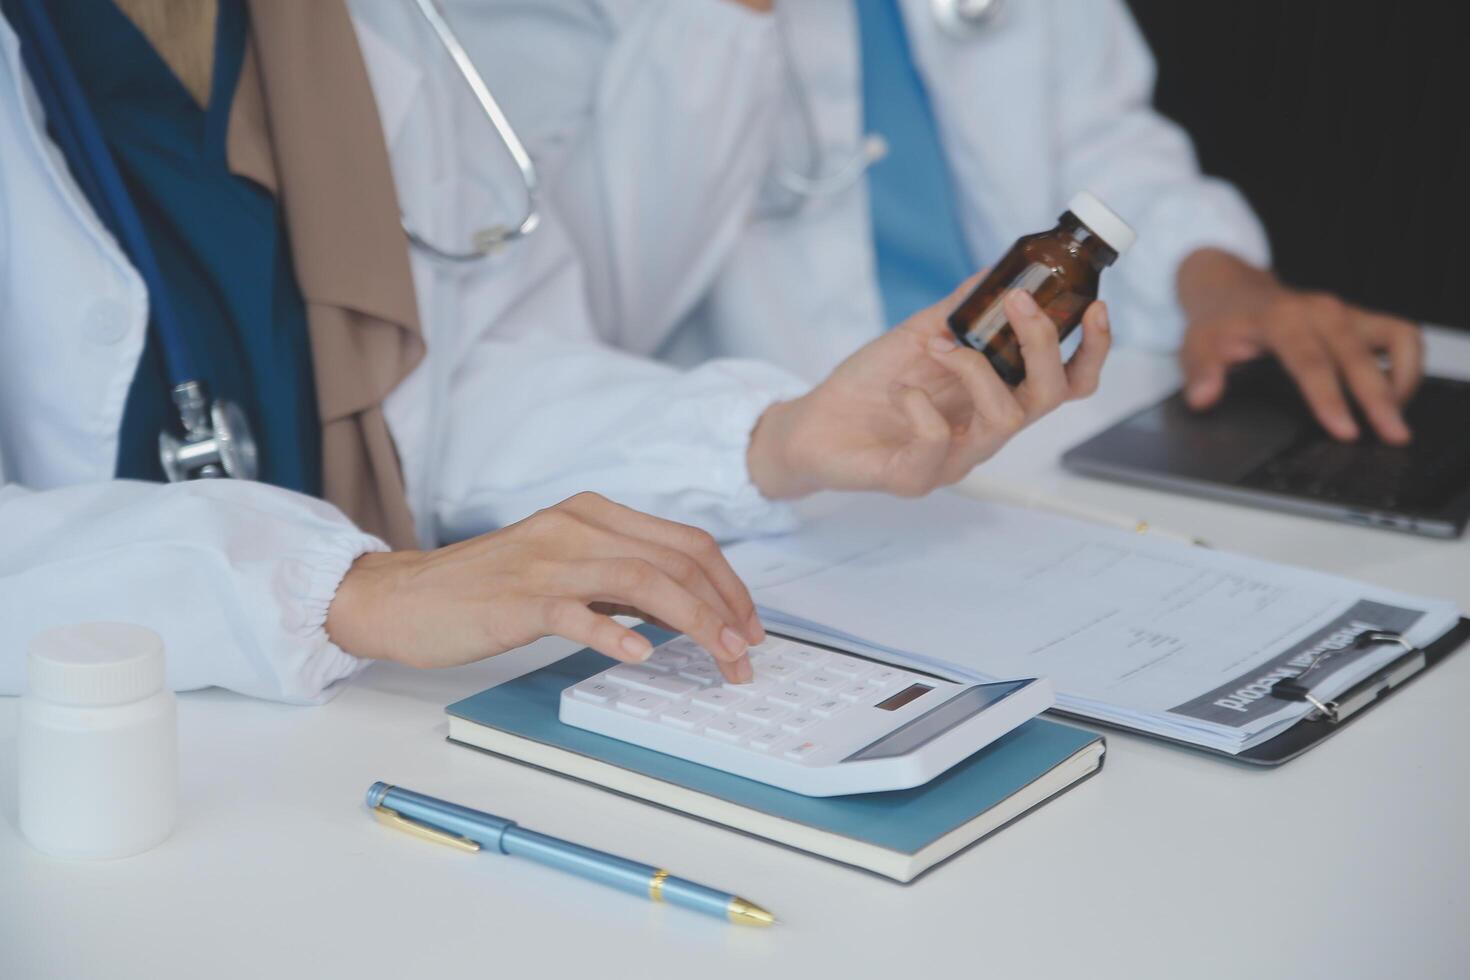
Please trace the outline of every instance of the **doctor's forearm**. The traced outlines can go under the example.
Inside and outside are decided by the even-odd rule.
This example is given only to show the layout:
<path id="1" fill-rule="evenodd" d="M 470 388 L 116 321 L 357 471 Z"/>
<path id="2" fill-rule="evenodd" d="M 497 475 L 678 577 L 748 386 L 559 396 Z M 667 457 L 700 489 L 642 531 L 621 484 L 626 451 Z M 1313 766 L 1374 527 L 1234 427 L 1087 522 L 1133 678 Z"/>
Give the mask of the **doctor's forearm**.
<path id="1" fill-rule="evenodd" d="M 772 10 L 774 0 L 729 0 L 729 1 L 756 11 L 768 12 Z"/>

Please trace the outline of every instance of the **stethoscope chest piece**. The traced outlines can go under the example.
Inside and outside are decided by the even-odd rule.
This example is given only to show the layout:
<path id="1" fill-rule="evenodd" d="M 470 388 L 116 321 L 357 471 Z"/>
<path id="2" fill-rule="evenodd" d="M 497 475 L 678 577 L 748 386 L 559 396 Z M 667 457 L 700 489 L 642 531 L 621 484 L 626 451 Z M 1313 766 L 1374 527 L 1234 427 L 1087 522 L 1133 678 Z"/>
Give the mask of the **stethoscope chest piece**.
<path id="1" fill-rule="evenodd" d="M 166 431 L 159 435 L 160 462 L 169 482 L 228 477 L 238 479 L 254 480 L 258 478 L 259 467 L 257 447 L 244 412 L 234 403 L 223 399 L 217 400 L 211 405 L 202 384 L 198 382 L 188 382 L 174 388 L 172 394 L 186 431 L 182 439 Z"/>
<path id="2" fill-rule="evenodd" d="M 931 0 L 931 7 L 937 24 L 945 34 L 958 39 L 965 39 L 992 25 L 1004 7 L 1004 0 Z"/>

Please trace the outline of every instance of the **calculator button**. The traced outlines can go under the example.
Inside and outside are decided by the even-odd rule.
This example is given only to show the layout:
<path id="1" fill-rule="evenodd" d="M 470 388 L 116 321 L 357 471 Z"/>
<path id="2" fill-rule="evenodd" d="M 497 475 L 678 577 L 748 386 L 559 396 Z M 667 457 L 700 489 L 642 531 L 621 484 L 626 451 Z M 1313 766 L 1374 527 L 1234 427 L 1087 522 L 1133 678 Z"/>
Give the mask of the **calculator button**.
<path id="1" fill-rule="evenodd" d="M 666 652 L 672 655 L 683 655 L 695 659 L 704 659 L 707 655 L 703 649 L 691 639 L 685 636 L 681 636 L 674 639 L 661 646 L 657 652 Z"/>
<path id="2" fill-rule="evenodd" d="M 803 712 L 798 712 L 782 720 L 779 725 L 784 731 L 795 734 L 803 731 L 820 721 L 817 717 Z"/>
<path id="3" fill-rule="evenodd" d="M 830 718 L 848 708 L 848 703 L 836 697 L 827 697 L 808 706 L 807 711 L 821 718 Z"/>
<path id="4" fill-rule="evenodd" d="M 708 724 L 705 730 L 710 736 L 724 741 L 737 742 L 751 734 L 760 731 L 762 726 L 754 722 L 736 717 L 723 717 Z"/>
<path id="5" fill-rule="evenodd" d="M 605 682 L 593 680 L 584 682 L 572 688 L 572 695 L 579 700 L 597 704 L 607 704 L 617 699 L 618 690 L 613 686 Z"/>
<path id="6" fill-rule="evenodd" d="M 671 726 L 686 730 L 702 729 L 711 717 L 710 713 L 699 708 L 688 704 L 676 704 L 663 711 L 660 717 L 661 721 Z"/>
<path id="7" fill-rule="evenodd" d="M 808 740 L 800 742 L 787 749 L 784 753 L 786 758 L 799 761 L 804 760 L 810 757 L 820 750 L 820 746 L 816 743 Z"/>
<path id="8" fill-rule="evenodd" d="M 786 686 L 776 690 L 766 696 L 768 701 L 788 707 L 800 707 L 817 698 L 817 693 L 793 686 Z"/>
<path id="9" fill-rule="evenodd" d="M 648 717 L 666 706 L 668 702 L 664 699 L 651 694 L 643 693 L 632 693 L 625 696 L 617 702 L 618 709 L 627 713 L 640 717 Z"/>
<path id="10" fill-rule="evenodd" d="M 801 677 L 797 681 L 798 686 L 811 689 L 821 693 L 832 692 L 846 685 L 847 681 L 824 671 L 814 671 Z"/>
<path id="11" fill-rule="evenodd" d="M 762 723 L 775 723 L 789 715 L 790 711 L 783 707 L 769 702 L 753 701 L 736 708 L 736 713 L 741 717 Z"/>
<path id="12" fill-rule="evenodd" d="M 678 670 L 678 675 L 687 680 L 707 686 L 721 682 L 722 678 L 717 668 L 706 658 L 692 663 Z"/>
<path id="13" fill-rule="evenodd" d="M 608 669 L 602 676 L 617 685 L 635 690 L 677 698 L 701 689 L 697 683 L 649 670 L 645 665 L 631 666 L 623 665 Z"/>
<path id="14" fill-rule="evenodd" d="M 885 687 L 908 679 L 908 674 L 892 668 L 882 668 L 869 674 L 863 678 L 865 683 L 879 687 Z"/>
<path id="15" fill-rule="evenodd" d="M 868 701 L 882 693 L 882 688 L 861 681 L 837 693 L 839 697 L 850 702 L 859 702 Z"/>
<path id="16" fill-rule="evenodd" d="M 788 679 L 801 672 L 803 668 L 786 660 L 779 658 L 768 658 L 762 662 L 760 666 L 761 672 L 768 676 L 779 679 Z"/>
<path id="17" fill-rule="evenodd" d="M 785 681 L 762 674 L 757 667 L 755 675 L 751 681 L 733 686 L 742 693 L 757 696 L 763 696 L 778 688 L 785 686 Z"/>
<path id="18" fill-rule="evenodd" d="M 851 680 L 861 678 L 873 672 L 875 665 L 853 658 L 833 656 L 823 664 L 824 672 L 843 677 Z"/>
<path id="19" fill-rule="evenodd" d="M 804 646 L 789 645 L 782 655 L 788 661 L 808 667 L 815 666 L 827 660 L 829 656 L 827 652 Z"/>
<path id="20" fill-rule="evenodd" d="M 672 676 L 663 676 L 647 682 L 647 686 L 653 690 L 671 697 L 677 698 L 701 690 L 701 685 Z"/>
<path id="21" fill-rule="evenodd" d="M 750 736 L 746 744 L 753 749 L 764 752 L 782 744 L 787 740 L 788 736 L 779 729 L 768 729 Z"/>
<path id="22" fill-rule="evenodd" d="M 658 669 L 676 670 L 689 665 L 693 658 L 688 654 L 665 648 L 660 648 L 653 653 L 649 660 L 645 661 L 644 665 Z"/>
<path id="23" fill-rule="evenodd" d="M 747 701 L 744 696 L 724 687 L 716 687 L 703 690 L 692 696 L 691 702 L 702 706 L 712 711 L 723 712 Z"/>
<path id="24" fill-rule="evenodd" d="M 654 690 L 650 686 L 651 682 L 663 678 L 661 673 L 647 668 L 641 665 L 619 665 L 602 672 L 601 678 L 622 687 L 632 688 L 636 690 Z"/>

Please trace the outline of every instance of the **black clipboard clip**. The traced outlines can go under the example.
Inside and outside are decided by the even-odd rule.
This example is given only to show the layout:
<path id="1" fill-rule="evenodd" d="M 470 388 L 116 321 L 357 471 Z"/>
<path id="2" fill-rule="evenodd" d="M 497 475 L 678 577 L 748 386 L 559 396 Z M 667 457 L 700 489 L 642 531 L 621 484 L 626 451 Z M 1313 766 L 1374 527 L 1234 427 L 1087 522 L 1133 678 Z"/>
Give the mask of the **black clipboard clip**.
<path id="1" fill-rule="evenodd" d="M 1284 700 L 1309 702 L 1315 710 L 1309 719 L 1321 719 L 1334 724 L 1348 717 L 1355 711 L 1376 699 L 1382 692 L 1396 686 L 1426 666 L 1428 657 L 1425 651 L 1408 643 L 1400 633 L 1374 630 L 1365 632 L 1356 637 L 1350 649 L 1358 650 L 1380 644 L 1396 644 L 1404 650 L 1403 654 L 1363 681 L 1339 695 L 1337 699 L 1324 702 L 1312 694 L 1310 689 L 1314 680 L 1312 673 L 1342 651 L 1324 651 L 1318 654 L 1307 667 L 1294 677 L 1278 680 L 1271 689 L 1271 696 Z"/>

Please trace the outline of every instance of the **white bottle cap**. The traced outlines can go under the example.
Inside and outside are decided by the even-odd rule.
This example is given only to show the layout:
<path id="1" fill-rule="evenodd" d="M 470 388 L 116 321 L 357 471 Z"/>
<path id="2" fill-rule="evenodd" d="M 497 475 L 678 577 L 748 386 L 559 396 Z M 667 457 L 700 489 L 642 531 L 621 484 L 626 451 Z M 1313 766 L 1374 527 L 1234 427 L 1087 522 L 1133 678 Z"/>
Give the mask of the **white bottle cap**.
<path id="1" fill-rule="evenodd" d="M 28 665 L 29 694 L 56 704 L 79 706 L 106 706 L 134 702 L 153 695 L 164 686 L 164 649 L 162 639 L 153 631 L 140 626 L 114 623 L 89 623 L 56 628 L 37 635 L 29 644 Z"/>
<path id="2" fill-rule="evenodd" d="M 1073 214 L 1121 257 L 1136 241 L 1136 232 L 1115 212 L 1090 192 L 1083 191 L 1076 194 L 1067 205 L 1067 210 Z"/>

